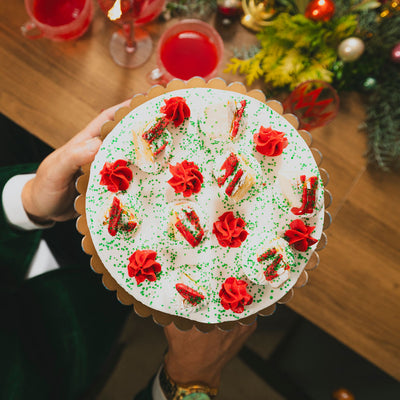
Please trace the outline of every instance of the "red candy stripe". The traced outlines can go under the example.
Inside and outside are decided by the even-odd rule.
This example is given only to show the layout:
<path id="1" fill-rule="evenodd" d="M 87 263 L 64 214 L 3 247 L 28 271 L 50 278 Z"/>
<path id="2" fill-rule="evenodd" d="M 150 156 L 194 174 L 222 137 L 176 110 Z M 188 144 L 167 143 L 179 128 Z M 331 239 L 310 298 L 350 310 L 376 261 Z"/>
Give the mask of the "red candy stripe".
<path id="1" fill-rule="evenodd" d="M 179 283 L 175 285 L 176 289 L 180 295 L 193 305 L 197 305 L 198 304 L 204 299 L 204 295 L 203 295 L 195 290 L 184 284 L 180 283 Z"/>

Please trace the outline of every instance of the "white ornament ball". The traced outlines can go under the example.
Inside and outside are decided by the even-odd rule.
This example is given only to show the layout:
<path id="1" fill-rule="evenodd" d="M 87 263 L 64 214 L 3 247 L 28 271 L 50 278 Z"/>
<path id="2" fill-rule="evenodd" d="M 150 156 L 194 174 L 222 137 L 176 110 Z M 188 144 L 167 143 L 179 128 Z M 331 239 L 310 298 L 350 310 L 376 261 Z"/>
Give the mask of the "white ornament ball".
<path id="1" fill-rule="evenodd" d="M 363 54 L 365 47 L 364 42 L 360 39 L 356 37 L 351 37 L 342 41 L 338 47 L 338 54 L 341 59 L 345 62 L 351 62 L 356 60 Z"/>

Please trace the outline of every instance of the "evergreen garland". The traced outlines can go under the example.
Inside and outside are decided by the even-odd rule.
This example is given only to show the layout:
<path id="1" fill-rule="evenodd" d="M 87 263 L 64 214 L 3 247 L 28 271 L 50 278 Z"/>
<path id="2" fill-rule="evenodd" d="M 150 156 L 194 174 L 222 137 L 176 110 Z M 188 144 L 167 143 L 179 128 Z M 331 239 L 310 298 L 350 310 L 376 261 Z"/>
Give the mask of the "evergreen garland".
<path id="1" fill-rule="evenodd" d="M 266 83 L 276 88 L 287 88 L 294 89 L 298 84 L 307 80 L 320 79 L 328 82 L 332 81 L 334 74 L 330 69 L 337 57 L 336 49 L 341 40 L 350 36 L 354 33 L 357 27 L 357 21 L 355 15 L 347 15 L 325 23 L 311 21 L 301 14 L 291 15 L 287 13 L 280 13 L 262 32 L 257 35 L 261 47 L 258 53 L 251 58 L 243 60 L 238 58 L 232 58 L 226 69 L 227 72 L 246 74 L 246 81 L 249 86 L 257 79 L 263 77 Z"/>
<path id="2" fill-rule="evenodd" d="M 385 72 L 381 77 L 376 88 L 370 97 L 367 108 L 366 128 L 368 136 L 368 151 L 367 155 L 370 162 L 387 171 L 400 169 L 400 78 L 399 67 L 388 64 L 385 67 Z"/>
<path id="3" fill-rule="evenodd" d="M 259 40 L 259 49 L 248 58 L 233 57 L 228 65 L 226 71 L 245 74 L 247 83 L 252 84 L 256 79 L 263 78 L 270 88 L 282 90 L 292 89 L 300 83 L 307 80 L 321 79 L 331 83 L 338 91 L 353 90 L 366 92 L 367 109 L 366 128 L 369 140 L 367 156 L 369 162 L 379 166 L 382 170 L 387 170 L 400 168 L 400 65 L 393 62 L 390 57 L 392 48 L 400 42 L 400 12 L 392 10 L 389 16 L 382 19 L 379 15 L 389 6 L 381 4 L 374 0 L 335 0 L 335 15 L 330 22 L 313 22 L 301 14 L 281 13 L 261 32 L 257 36 Z M 350 36 L 360 37 L 365 43 L 365 52 L 357 61 L 345 63 L 337 57 L 337 47 L 340 42 Z"/>
<path id="4" fill-rule="evenodd" d="M 257 35 L 260 44 L 251 48 L 238 50 L 227 66 L 226 72 L 246 74 L 246 83 L 250 85 L 257 79 L 263 78 L 270 90 L 291 90 L 300 83 L 308 80 L 321 79 L 331 83 L 338 91 L 353 90 L 364 92 L 367 103 L 365 127 L 368 135 L 368 161 L 379 166 L 382 170 L 400 169 L 400 64 L 394 64 L 390 58 L 391 49 L 400 42 L 400 12 L 392 10 L 384 19 L 379 17 L 382 11 L 389 9 L 387 4 L 382 5 L 377 0 L 335 0 L 335 14 L 330 22 L 317 22 L 307 19 L 303 14 L 304 3 L 300 8 L 300 0 L 275 0 L 277 15 L 265 29 Z M 174 0 L 167 3 L 166 9 L 169 16 L 196 16 L 203 18 L 216 9 L 216 0 Z M 365 51 L 359 59 L 353 62 L 344 63 L 337 57 L 337 47 L 341 41 L 350 36 L 360 37 L 365 42 Z"/>
<path id="5" fill-rule="evenodd" d="M 178 17 L 180 16 L 206 18 L 211 11 L 215 11 L 217 7 L 217 0 L 194 0 L 196 1 L 188 0 L 175 0 L 167 3 L 166 7 L 166 11 L 170 17 Z"/>

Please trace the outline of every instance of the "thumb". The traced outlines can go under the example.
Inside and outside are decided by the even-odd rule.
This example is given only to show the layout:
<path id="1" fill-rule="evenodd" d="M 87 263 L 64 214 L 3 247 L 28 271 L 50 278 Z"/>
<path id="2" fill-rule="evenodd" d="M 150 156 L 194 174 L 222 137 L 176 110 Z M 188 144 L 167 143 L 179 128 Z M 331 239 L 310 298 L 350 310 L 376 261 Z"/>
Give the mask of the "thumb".
<path id="1" fill-rule="evenodd" d="M 80 143 L 69 143 L 56 150 L 43 160 L 38 169 L 35 178 L 27 183 L 22 194 L 24 207 L 28 214 L 40 219 L 61 221 L 72 218 L 74 214 L 72 205 L 76 195 L 75 188 L 75 181 L 77 173 L 82 165 L 89 163 L 93 160 L 102 142 L 99 138 L 93 138 Z"/>
<path id="2" fill-rule="evenodd" d="M 102 143 L 101 138 L 95 137 L 85 141 L 85 142 L 74 144 L 71 153 L 71 159 L 70 161 L 72 166 L 76 168 L 75 172 L 82 166 L 93 161 L 95 156 L 97 153 Z"/>
<path id="3" fill-rule="evenodd" d="M 45 170 L 47 170 L 47 177 L 58 186 L 62 186 L 67 182 L 71 181 L 80 168 L 80 167 L 93 161 L 96 154 L 101 145 L 102 142 L 97 136 L 80 143 L 69 143 L 57 150 L 45 160 Z"/>

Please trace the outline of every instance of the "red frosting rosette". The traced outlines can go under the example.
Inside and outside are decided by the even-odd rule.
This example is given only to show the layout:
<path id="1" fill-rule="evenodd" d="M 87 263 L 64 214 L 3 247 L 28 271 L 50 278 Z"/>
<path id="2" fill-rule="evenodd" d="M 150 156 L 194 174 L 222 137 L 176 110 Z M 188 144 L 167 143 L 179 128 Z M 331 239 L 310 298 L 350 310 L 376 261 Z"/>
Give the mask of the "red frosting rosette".
<path id="1" fill-rule="evenodd" d="M 128 189 L 130 182 L 133 178 L 133 174 L 131 170 L 127 165 L 127 161 L 120 159 L 112 163 L 106 162 L 100 172 L 101 176 L 100 184 L 107 186 L 108 190 L 115 193 L 120 190 L 124 190 Z"/>
<path id="2" fill-rule="evenodd" d="M 154 281 L 158 278 L 156 274 L 161 271 L 161 264 L 155 261 L 157 255 L 156 251 L 152 250 L 136 250 L 129 258 L 129 263 L 127 267 L 128 271 L 128 275 L 131 277 L 135 277 L 137 284 L 139 284 L 145 280 Z"/>
<path id="3" fill-rule="evenodd" d="M 275 131 L 270 127 L 266 128 L 261 126 L 258 133 L 254 134 L 253 139 L 256 146 L 256 150 L 260 153 L 267 156 L 274 157 L 282 154 L 284 148 L 286 148 L 288 144 L 288 141 L 283 132 Z"/>
<path id="4" fill-rule="evenodd" d="M 213 224 L 213 232 L 216 236 L 219 243 L 222 247 L 240 247 L 242 243 L 247 238 L 248 232 L 244 228 L 246 223 L 241 217 L 235 218 L 233 213 L 234 212 L 230 211 L 225 213 L 219 217 L 218 221 Z"/>
<path id="5" fill-rule="evenodd" d="M 285 236 L 289 243 L 289 245 L 293 245 L 296 250 L 301 251 L 306 251 L 309 247 L 318 242 L 318 240 L 310 236 L 313 231 L 314 231 L 315 227 L 308 226 L 304 224 L 304 222 L 300 219 L 296 219 L 290 223 L 290 229 L 285 232 Z"/>
<path id="6" fill-rule="evenodd" d="M 176 193 L 183 193 L 183 197 L 188 197 L 195 193 L 199 193 L 203 182 L 203 177 L 200 171 L 198 166 L 193 162 L 189 162 L 185 159 L 182 163 L 178 163 L 174 166 L 169 163 L 169 170 L 173 176 L 168 182 Z"/>
<path id="7" fill-rule="evenodd" d="M 186 99 L 179 97 L 173 97 L 167 100 L 164 100 L 165 104 L 160 110 L 160 112 L 164 113 L 168 120 L 174 122 L 175 127 L 177 127 L 183 123 L 184 119 L 190 117 L 190 109 L 186 103 Z"/>
<path id="8" fill-rule="evenodd" d="M 248 283 L 242 280 L 239 280 L 233 277 L 228 277 L 222 285 L 219 294 L 223 308 L 227 310 L 230 309 L 236 313 L 242 313 L 244 310 L 244 306 L 251 304 L 253 300 L 253 297 L 246 290 Z"/>

